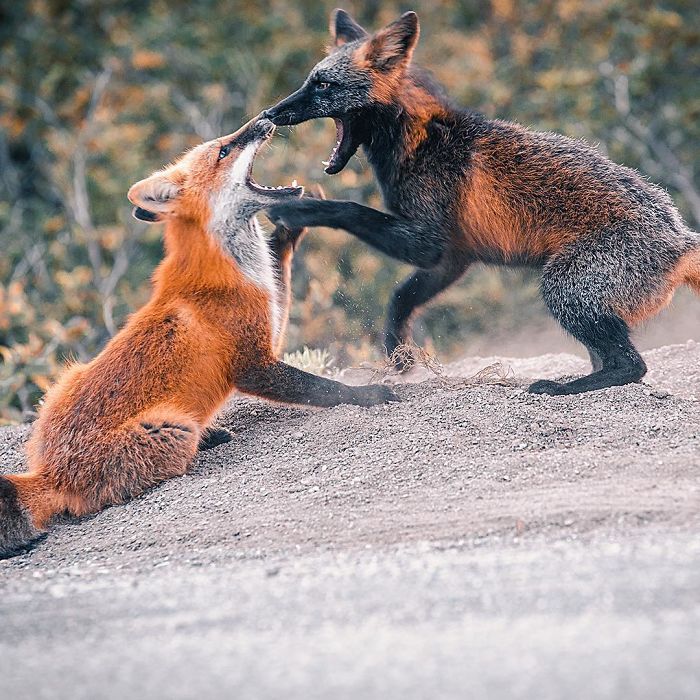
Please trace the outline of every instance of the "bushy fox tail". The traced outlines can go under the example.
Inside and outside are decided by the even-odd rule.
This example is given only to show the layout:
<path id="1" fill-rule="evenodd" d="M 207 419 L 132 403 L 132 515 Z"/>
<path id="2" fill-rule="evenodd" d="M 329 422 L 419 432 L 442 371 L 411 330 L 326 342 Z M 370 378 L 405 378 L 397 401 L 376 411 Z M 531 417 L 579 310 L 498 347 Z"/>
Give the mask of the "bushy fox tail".
<path id="1" fill-rule="evenodd" d="M 41 534 L 41 529 L 35 524 L 36 516 L 32 512 L 32 504 L 40 503 L 44 490 L 43 480 L 39 475 L 29 474 L 0 476 L 0 558 L 10 555 L 18 549 L 28 544 Z"/>
<path id="2" fill-rule="evenodd" d="M 699 247 L 690 252 L 687 257 L 687 262 L 685 270 L 685 283 L 693 289 L 696 293 L 700 294 L 700 245 Z"/>

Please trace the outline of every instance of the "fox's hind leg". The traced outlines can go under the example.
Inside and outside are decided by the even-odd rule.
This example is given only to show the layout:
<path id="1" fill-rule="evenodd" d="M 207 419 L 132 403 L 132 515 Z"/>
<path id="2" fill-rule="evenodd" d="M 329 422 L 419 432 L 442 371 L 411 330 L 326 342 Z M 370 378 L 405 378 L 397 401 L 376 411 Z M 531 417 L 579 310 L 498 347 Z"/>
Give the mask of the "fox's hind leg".
<path id="1" fill-rule="evenodd" d="M 102 461 L 91 483 L 84 483 L 85 490 L 91 496 L 88 500 L 91 511 L 98 510 L 107 505 L 128 502 L 150 488 L 167 479 L 184 474 L 196 454 L 201 432 L 199 425 L 190 417 L 171 407 L 162 406 L 144 412 L 124 425 L 113 434 L 105 437 L 106 456 Z"/>
<path id="2" fill-rule="evenodd" d="M 437 267 L 425 270 L 418 270 L 407 278 L 396 288 L 389 303 L 385 328 L 385 347 L 388 357 L 392 357 L 397 347 L 410 344 L 412 337 L 412 318 L 417 310 L 447 288 L 464 274 L 470 262 L 455 258 L 444 262 Z M 394 358 L 398 370 L 406 369 L 414 363 L 407 348 L 398 358 Z"/>
<path id="3" fill-rule="evenodd" d="M 631 341 L 629 326 L 653 315 L 669 301 L 678 282 L 676 270 L 685 250 L 683 239 L 660 235 L 655 229 L 639 231 L 629 228 L 605 231 L 592 240 L 580 241 L 550 260 L 545 266 L 542 279 L 542 294 L 546 305 L 565 330 L 588 348 L 594 370 L 592 374 L 567 383 L 561 383 L 545 380 L 536 382 L 529 388 L 532 393 L 573 394 L 639 381 L 646 373 L 646 365 Z"/>
<path id="4" fill-rule="evenodd" d="M 624 222 L 577 241 L 563 249 L 545 264 L 542 279 L 542 295 L 548 308 L 566 330 L 588 348 L 594 370 L 592 374 L 564 384 L 550 381 L 538 381 L 529 388 L 532 393 L 572 394 L 640 381 L 646 372 L 646 365 L 630 339 L 630 327 L 648 319 L 669 303 L 677 286 L 683 283 L 693 284 L 693 271 L 698 262 L 697 242 L 685 229 L 669 227 L 667 218 L 657 220 Z"/>
<path id="5" fill-rule="evenodd" d="M 98 512 L 109 505 L 125 503 L 166 479 L 184 474 L 196 452 L 200 429 L 193 420 L 177 411 L 165 407 L 144 413 L 115 430 L 98 435 L 76 449 L 75 460 L 68 471 L 57 470 L 50 460 L 37 471 L 0 477 L 0 558 L 30 542 L 49 527 L 54 516 L 65 511 L 77 516 Z"/>
<path id="6" fill-rule="evenodd" d="M 553 395 L 576 394 L 639 381 L 645 374 L 647 369 L 644 361 L 629 339 L 629 330 L 626 323 L 612 313 L 595 317 L 582 317 L 573 323 L 565 317 L 558 319 L 569 333 L 589 347 L 594 373 L 567 383 L 544 380 L 537 381 L 528 388 L 531 393 L 541 393 Z"/>

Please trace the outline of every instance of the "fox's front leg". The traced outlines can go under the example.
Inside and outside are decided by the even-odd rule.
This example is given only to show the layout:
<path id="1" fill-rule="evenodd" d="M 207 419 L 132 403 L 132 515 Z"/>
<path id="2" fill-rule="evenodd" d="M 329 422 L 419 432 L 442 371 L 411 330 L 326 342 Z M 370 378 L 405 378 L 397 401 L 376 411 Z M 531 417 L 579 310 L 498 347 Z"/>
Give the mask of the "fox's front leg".
<path id="1" fill-rule="evenodd" d="M 427 227 L 418 222 L 394 216 L 350 201 L 322 200 L 303 198 L 274 205 L 266 210 L 272 222 L 292 229 L 307 226 L 324 226 L 345 230 L 389 256 L 420 268 L 430 268 L 438 264 L 447 247 L 447 238 L 438 225 Z"/>
<path id="2" fill-rule="evenodd" d="M 327 407 L 343 404 L 352 404 L 366 407 L 400 400 L 388 386 L 379 384 L 360 386 L 349 386 L 342 383 L 308 373 L 279 361 L 274 361 L 266 364 L 250 366 L 239 371 L 235 382 L 236 388 L 243 392 L 279 402 Z"/>

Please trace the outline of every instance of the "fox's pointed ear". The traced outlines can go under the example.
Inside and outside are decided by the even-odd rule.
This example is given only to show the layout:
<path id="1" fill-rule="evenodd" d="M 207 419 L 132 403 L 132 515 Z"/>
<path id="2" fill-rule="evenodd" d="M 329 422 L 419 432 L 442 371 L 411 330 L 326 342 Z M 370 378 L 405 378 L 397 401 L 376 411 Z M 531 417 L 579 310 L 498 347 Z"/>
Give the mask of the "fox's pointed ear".
<path id="1" fill-rule="evenodd" d="M 415 12 L 409 11 L 376 33 L 369 41 L 366 50 L 366 58 L 373 66 L 381 70 L 387 70 L 399 65 L 409 63 L 419 37 L 419 26 L 418 17 Z"/>
<path id="2" fill-rule="evenodd" d="M 336 48 L 350 42 L 365 38 L 369 35 L 344 9 L 337 9 L 332 12 L 330 22 L 330 31 L 333 41 L 333 46 Z"/>
<path id="3" fill-rule="evenodd" d="M 166 171 L 160 171 L 143 180 L 136 183 L 129 189 L 128 198 L 135 207 L 133 214 L 135 218 L 150 223 L 160 222 L 172 212 L 174 203 L 180 193 L 180 185 L 174 173 Z"/>

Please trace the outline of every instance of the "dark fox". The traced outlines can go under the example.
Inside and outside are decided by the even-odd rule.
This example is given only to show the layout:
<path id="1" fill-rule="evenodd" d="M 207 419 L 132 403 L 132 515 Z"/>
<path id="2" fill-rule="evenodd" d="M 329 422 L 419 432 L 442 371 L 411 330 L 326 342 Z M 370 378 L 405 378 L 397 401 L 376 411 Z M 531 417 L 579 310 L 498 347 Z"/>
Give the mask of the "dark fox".
<path id="1" fill-rule="evenodd" d="M 655 314 L 669 302 L 677 286 L 687 284 L 700 293 L 700 235 L 687 228 L 669 196 L 632 169 L 615 164 L 587 144 L 553 133 L 542 133 L 453 106 L 440 87 L 410 61 L 420 33 L 417 14 L 409 12 L 371 36 L 343 10 L 336 10 L 330 19 L 333 44 L 328 56 L 314 67 L 300 89 L 264 113 L 277 125 L 289 125 L 320 117 L 334 118 L 338 142 L 325 169 L 330 175 L 340 172 L 360 146 L 364 148 L 390 214 L 347 201 L 297 199 L 276 204 L 267 210 L 273 222 L 293 227 L 321 225 L 344 229 L 388 255 L 420 268 L 397 288 L 388 307 L 385 343 L 388 354 L 411 339 L 411 318 L 415 310 L 453 283 L 475 262 L 536 267 L 542 270 L 541 291 L 546 305 L 565 330 L 588 348 L 594 373 L 567 383 L 540 380 L 530 386 L 531 393 L 571 394 L 639 381 L 646 372 L 646 364 L 630 340 L 630 328 Z"/>

